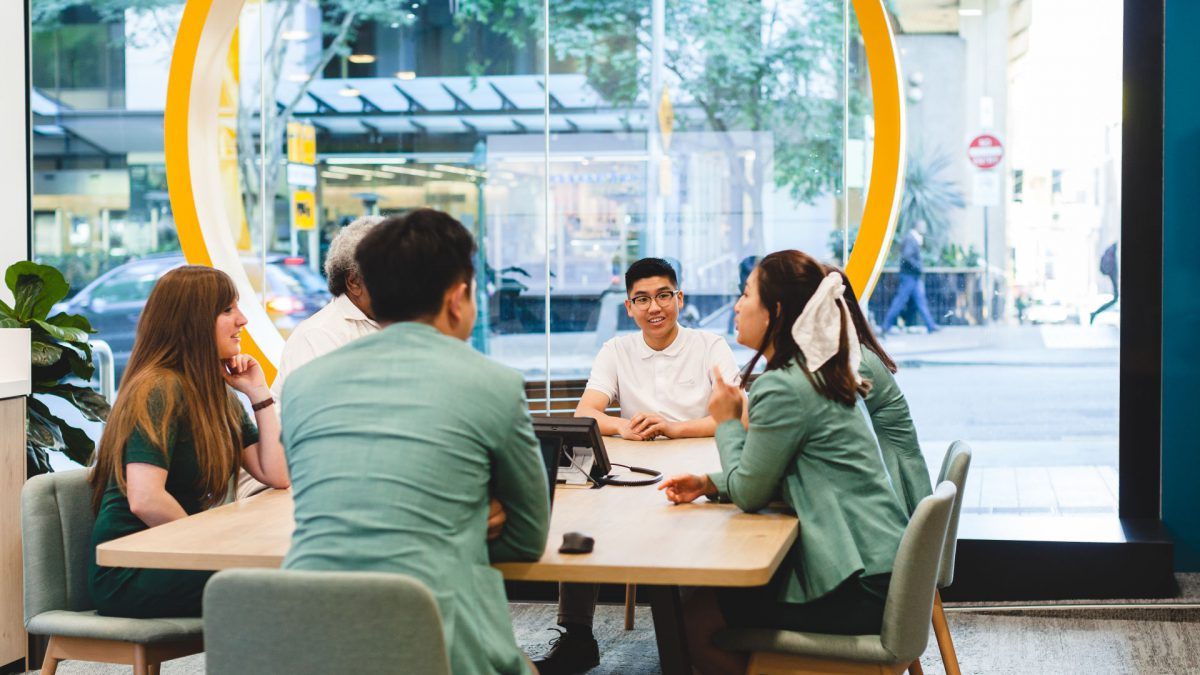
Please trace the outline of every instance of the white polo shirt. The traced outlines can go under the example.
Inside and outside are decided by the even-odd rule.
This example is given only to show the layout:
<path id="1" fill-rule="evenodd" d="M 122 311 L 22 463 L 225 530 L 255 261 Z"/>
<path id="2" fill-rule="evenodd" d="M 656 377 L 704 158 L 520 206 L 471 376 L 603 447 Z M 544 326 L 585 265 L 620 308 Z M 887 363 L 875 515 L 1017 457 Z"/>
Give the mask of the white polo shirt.
<path id="1" fill-rule="evenodd" d="M 629 419 L 640 413 L 657 413 L 672 421 L 692 420 L 707 416 L 707 406 L 712 390 L 712 368 L 717 365 L 727 382 L 736 382 L 738 369 L 731 349 L 721 336 L 704 331 L 680 327 L 678 335 L 671 345 L 658 352 L 648 346 L 640 332 L 615 337 L 604 343 L 594 362 L 586 388 L 601 392 L 620 405 L 622 418 Z"/>
<path id="2" fill-rule="evenodd" d="M 277 376 L 271 387 L 274 399 L 280 400 L 285 379 L 294 370 L 314 359 L 333 351 L 350 342 L 378 331 L 378 323 L 368 318 L 345 294 L 337 297 L 323 308 L 299 324 L 286 341 L 280 361 Z"/>

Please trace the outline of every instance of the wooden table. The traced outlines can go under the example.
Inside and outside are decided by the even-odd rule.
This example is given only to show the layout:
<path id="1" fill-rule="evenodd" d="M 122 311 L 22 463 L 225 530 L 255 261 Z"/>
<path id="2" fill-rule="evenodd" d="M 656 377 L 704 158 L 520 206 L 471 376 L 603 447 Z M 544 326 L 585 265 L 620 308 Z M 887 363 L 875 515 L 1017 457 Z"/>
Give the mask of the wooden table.
<path id="1" fill-rule="evenodd" d="M 556 491 L 546 552 L 538 562 L 497 564 L 507 580 L 587 582 L 645 585 L 650 596 L 664 673 L 690 672 L 682 635 L 678 586 L 758 586 L 768 582 L 799 533 L 796 518 L 782 513 L 744 514 L 731 504 L 715 504 L 703 499 L 694 504 L 671 505 L 656 486 L 632 487 L 608 486 L 597 490 L 561 487 Z M 294 526 L 290 491 L 275 490 L 100 545 L 97 549 L 97 564 L 109 566 L 204 570 L 219 570 L 237 567 L 278 567 L 286 554 Z M 702 473 L 720 469 L 713 438 L 644 443 L 607 438 L 605 442 L 611 461 L 653 468 L 669 476 L 683 472 Z M 595 538 L 595 551 L 584 555 L 564 555 L 557 552 L 564 532 L 579 531 Z"/>

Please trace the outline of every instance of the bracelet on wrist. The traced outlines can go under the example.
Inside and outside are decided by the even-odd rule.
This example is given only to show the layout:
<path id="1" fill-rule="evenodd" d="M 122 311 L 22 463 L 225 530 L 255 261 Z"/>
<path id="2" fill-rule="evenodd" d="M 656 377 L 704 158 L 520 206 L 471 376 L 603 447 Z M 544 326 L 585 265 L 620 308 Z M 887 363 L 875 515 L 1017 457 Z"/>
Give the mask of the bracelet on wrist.
<path id="1" fill-rule="evenodd" d="M 260 411 L 274 404 L 275 402 L 274 398 L 269 396 L 269 397 L 260 402 L 252 404 L 252 410 L 256 412 Z"/>

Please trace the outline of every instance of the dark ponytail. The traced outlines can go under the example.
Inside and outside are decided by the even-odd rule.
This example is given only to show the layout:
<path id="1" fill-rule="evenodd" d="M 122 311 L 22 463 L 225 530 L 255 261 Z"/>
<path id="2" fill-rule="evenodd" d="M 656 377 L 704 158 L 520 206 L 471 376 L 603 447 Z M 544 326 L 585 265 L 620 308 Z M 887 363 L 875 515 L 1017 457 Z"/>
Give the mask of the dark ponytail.
<path id="1" fill-rule="evenodd" d="M 769 344 L 775 350 L 765 366 L 767 371 L 783 368 L 796 360 L 818 393 L 832 401 L 854 406 L 857 396 L 865 396 L 870 390 L 871 383 L 865 379 L 859 382 L 857 374 L 850 367 L 848 330 L 854 330 L 842 313 L 838 352 L 814 373 L 808 369 L 800 350 L 791 333 L 792 326 L 828 272 L 820 263 L 801 251 L 789 250 L 772 253 L 765 257 L 756 268 L 759 300 L 769 312 L 770 318 L 762 343 L 744 370 L 742 376 L 743 387 L 747 386 L 749 376 Z"/>

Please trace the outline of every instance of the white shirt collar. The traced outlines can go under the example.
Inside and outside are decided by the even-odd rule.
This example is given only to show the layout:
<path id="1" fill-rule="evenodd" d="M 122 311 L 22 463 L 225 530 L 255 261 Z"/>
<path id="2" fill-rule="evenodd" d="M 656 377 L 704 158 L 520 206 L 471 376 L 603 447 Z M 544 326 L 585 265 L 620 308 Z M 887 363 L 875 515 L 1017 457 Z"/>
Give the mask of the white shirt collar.
<path id="1" fill-rule="evenodd" d="M 365 322 L 375 327 L 378 327 L 377 323 L 368 317 L 351 301 L 347 295 L 343 294 L 335 298 L 331 303 L 344 319 L 350 321 Z"/>
<path id="2" fill-rule="evenodd" d="M 655 350 L 646 343 L 644 334 L 640 336 L 641 340 L 638 340 L 639 350 L 639 356 L 643 359 L 648 359 L 658 354 L 670 357 L 677 356 L 683 349 L 685 345 L 685 331 L 690 330 L 679 325 L 678 330 L 675 338 L 671 344 L 661 350 Z"/>

